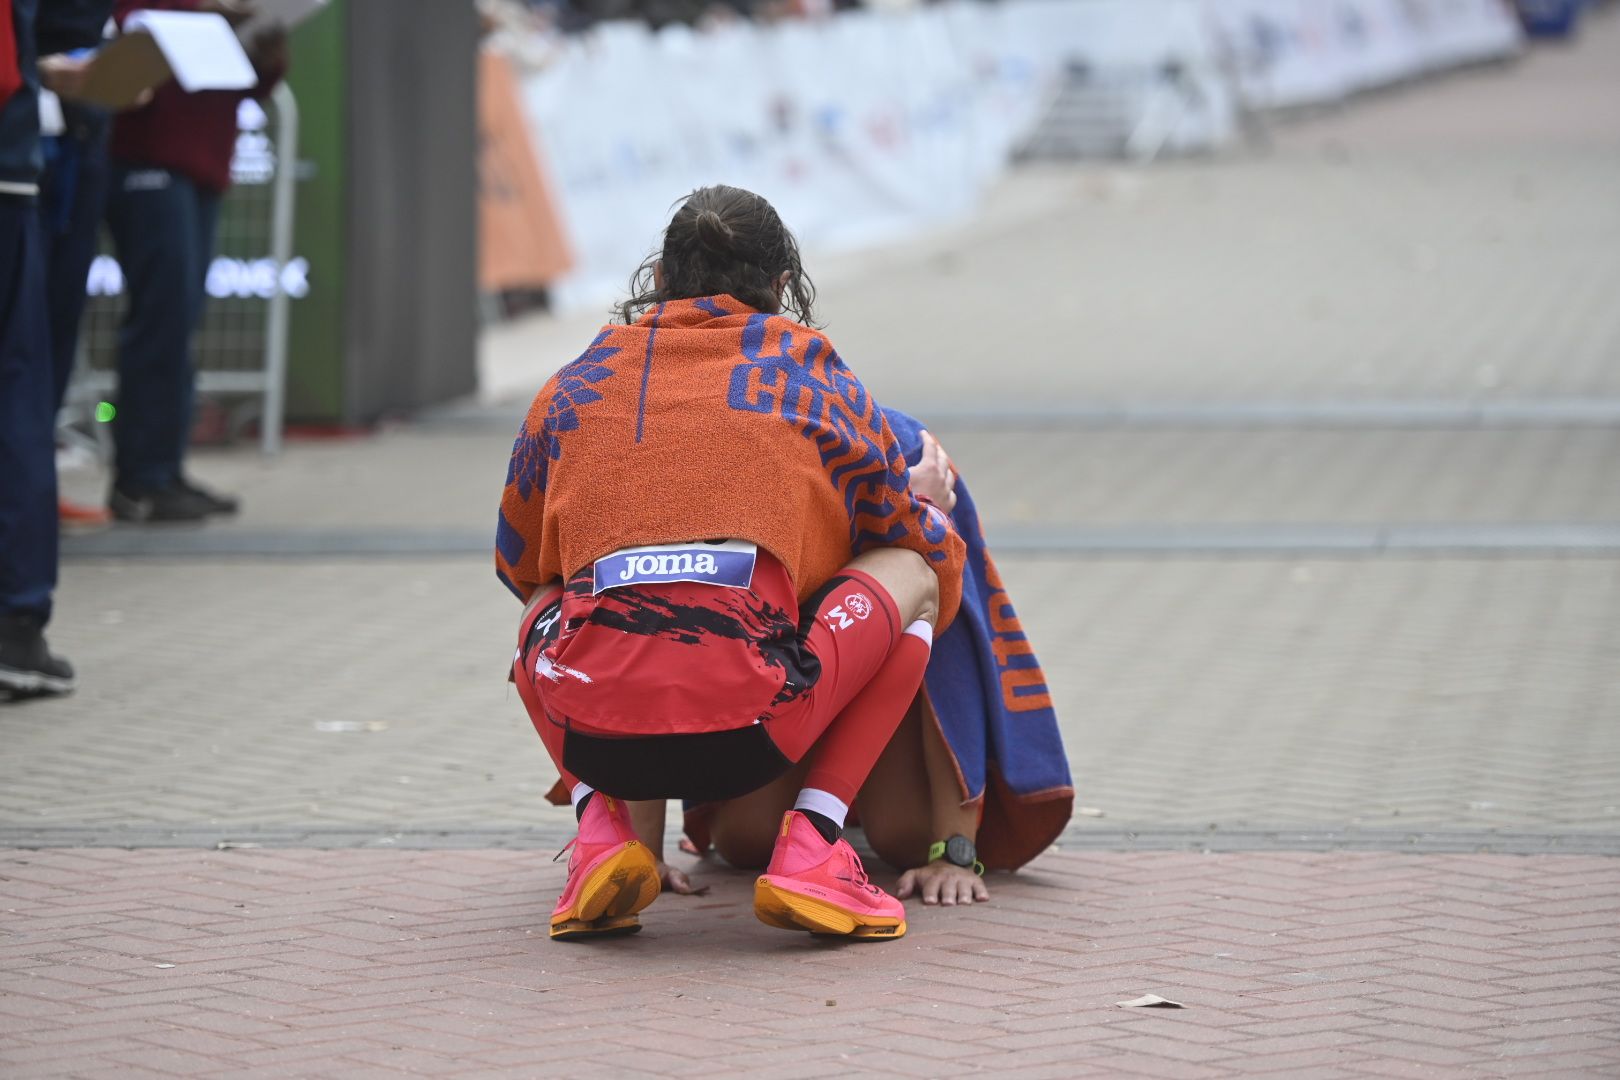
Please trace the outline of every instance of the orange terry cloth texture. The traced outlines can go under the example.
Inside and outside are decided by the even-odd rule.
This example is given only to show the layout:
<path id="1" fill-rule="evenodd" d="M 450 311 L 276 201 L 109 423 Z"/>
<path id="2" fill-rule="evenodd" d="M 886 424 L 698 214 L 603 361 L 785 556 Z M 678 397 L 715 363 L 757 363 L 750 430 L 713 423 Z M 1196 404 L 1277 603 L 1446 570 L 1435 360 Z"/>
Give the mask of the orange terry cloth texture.
<path id="1" fill-rule="evenodd" d="M 749 540 L 773 555 L 788 569 L 801 603 L 859 553 L 887 545 L 920 553 L 939 576 L 941 630 L 950 623 L 960 603 L 965 547 L 946 514 L 911 494 L 904 455 L 875 401 L 823 334 L 779 315 L 764 314 L 727 295 L 662 303 L 634 324 L 605 326 L 583 354 L 552 377 L 536 397 L 514 446 L 501 505 L 496 548 L 497 575 L 523 600 L 542 584 L 567 578 L 596 559 L 631 546 L 722 539 Z"/>

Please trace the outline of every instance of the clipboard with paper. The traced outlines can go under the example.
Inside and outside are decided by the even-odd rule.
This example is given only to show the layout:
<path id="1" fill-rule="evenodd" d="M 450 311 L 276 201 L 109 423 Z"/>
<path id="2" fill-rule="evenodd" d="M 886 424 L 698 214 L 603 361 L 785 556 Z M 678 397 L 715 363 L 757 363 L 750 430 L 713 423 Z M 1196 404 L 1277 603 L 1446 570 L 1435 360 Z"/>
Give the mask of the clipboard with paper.
<path id="1" fill-rule="evenodd" d="M 154 89 L 172 78 L 186 91 L 249 89 L 258 83 L 258 76 L 228 21 L 215 13 L 140 11 L 126 19 L 123 34 L 96 52 L 89 65 L 77 99 L 111 109 L 125 109 L 137 106 Z"/>

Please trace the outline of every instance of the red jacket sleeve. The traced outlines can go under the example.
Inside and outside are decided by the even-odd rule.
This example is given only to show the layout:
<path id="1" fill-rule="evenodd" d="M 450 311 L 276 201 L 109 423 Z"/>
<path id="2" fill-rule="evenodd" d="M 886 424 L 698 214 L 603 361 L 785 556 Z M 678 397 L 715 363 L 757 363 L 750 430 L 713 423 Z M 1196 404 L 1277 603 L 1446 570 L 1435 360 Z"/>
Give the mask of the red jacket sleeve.
<path id="1" fill-rule="evenodd" d="M 24 84 L 20 68 L 18 44 L 12 4 L 9 0 L 3 0 L 0 4 L 0 106 L 4 105 Z"/>

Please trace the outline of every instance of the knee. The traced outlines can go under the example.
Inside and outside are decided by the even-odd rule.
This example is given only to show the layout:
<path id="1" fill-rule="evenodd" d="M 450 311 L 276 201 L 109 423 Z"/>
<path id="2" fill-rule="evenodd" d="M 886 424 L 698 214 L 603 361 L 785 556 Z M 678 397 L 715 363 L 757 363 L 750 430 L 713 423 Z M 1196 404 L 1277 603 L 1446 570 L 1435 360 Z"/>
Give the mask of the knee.
<path id="1" fill-rule="evenodd" d="M 919 554 L 917 561 L 920 567 L 920 577 L 918 581 L 919 599 L 919 609 L 913 616 L 912 621 L 923 620 L 934 626 L 938 621 L 940 592 L 938 576 Z"/>
<path id="2" fill-rule="evenodd" d="M 894 598 L 900 610 L 902 626 L 908 626 L 917 621 L 926 621 L 930 626 L 937 625 L 939 608 L 939 579 L 924 557 L 918 553 L 907 549 L 894 549 L 896 554 L 904 557 L 896 568 L 903 570 L 902 588 L 895 593 Z"/>
<path id="3" fill-rule="evenodd" d="M 715 822 L 712 833 L 712 839 L 716 850 L 722 859 L 735 868 L 749 870 L 762 868 L 769 863 L 776 838 L 775 821 L 768 820 L 757 822 Z"/>
<path id="4" fill-rule="evenodd" d="M 894 547 L 873 549 L 858 557 L 851 565 L 869 574 L 888 590 L 898 609 L 903 626 L 920 619 L 934 625 L 937 621 L 939 599 L 939 579 L 923 555 L 909 549 Z"/>
<path id="5" fill-rule="evenodd" d="M 924 829 L 913 823 L 893 823 L 879 818 L 872 821 L 862 821 L 868 845 L 876 855 L 886 863 L 897 870 L 905 870 L 920 866 L 926 861 L 927 852 L 932 840 Z"/>

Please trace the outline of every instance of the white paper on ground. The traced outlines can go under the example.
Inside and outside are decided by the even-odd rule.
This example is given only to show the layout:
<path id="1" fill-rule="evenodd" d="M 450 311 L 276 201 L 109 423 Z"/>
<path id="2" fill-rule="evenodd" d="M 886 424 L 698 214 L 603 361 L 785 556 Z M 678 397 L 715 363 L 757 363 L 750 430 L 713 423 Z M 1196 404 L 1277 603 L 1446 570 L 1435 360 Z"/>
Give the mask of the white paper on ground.
<path id="1" fill-rule="evenodd" d="M 1132 1000 L 1116 1002 L 1117 1007 L 1151 1007 L 1180 1009 L 1186 1007 L 1180 1003 L 1152 994 L 1147 994 Z"/>
<path id="2" fill-rule="evenodd" d="M 130 16 L 124 23 L 125 32 L 144 30 L 152 36 L 182 89 L 186 91 L 244 89 L 254 87 L 260 80 L 230 25 L 222 16 L 213 13 L 141 11 Z"/>

